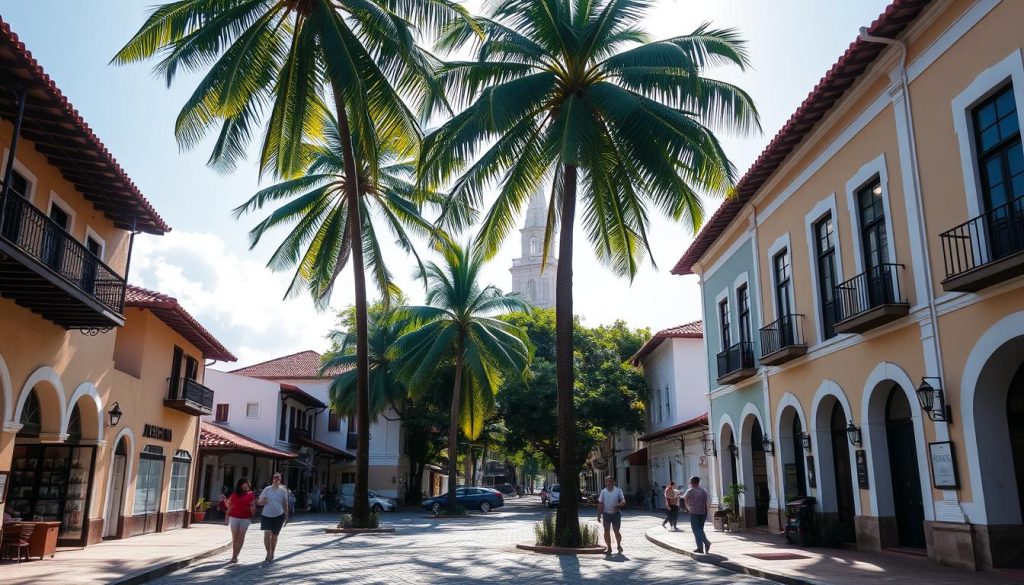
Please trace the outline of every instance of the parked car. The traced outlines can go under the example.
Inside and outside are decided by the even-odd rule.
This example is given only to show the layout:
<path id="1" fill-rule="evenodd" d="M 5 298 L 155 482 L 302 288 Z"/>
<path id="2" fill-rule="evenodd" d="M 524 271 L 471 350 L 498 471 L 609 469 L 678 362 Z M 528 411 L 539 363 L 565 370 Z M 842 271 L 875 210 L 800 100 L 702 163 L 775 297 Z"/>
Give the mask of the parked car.
<path id="1" fill-rule="evenodd" d="M 390 511 L 395 511 L 399 508 L 396 500 L 383 496 L 372 491 L 369 491 L 369 505 L 371 510 L 375 512 Z M 354 504 L 354 484 L 343 484 L 341 487 L 341 503 L 344 508 L 351 509 Z"/>
<path id="2" fill-rule="evenodd" d="M 490 488 L 473 486 L 456 488 L 456 503 L 467 509 L 478 509 L 482 512 L 486 513 L 495 508 L 501 508 L 504 504 L 503 495 L 497 490 Z M 448 498 L 447 493 L 423 500 L 422 504 L 423 508 L 436 514 L 446 507 Z"/>
<path id="3" fill-rule="evenodd" d="M 549 508 L 553 508 L 557 506 L 559 502 L 560 496 L 560 484 L 553 484 L 549 489 L 547 504 Z"/>

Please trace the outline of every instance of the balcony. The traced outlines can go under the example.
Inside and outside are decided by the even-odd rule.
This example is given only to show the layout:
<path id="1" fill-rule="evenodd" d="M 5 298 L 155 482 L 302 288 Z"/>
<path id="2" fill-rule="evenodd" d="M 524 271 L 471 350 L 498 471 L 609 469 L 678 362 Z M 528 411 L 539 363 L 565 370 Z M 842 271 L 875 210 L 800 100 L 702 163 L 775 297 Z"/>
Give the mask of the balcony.
<path id="1" fill-rule="evenodd" d="M 717 357 L 718 377 L 716 381 L 720 384 L 731 384 L 754 375 L 756 371 L 752 342 L 740 342 L 719 353 Z"/>
<path id="2" fill-rule="evenodd" d="M 214 391 L 193 380 L 168 378 L 169 388 L 168 396 L 164 401 L 164 406 L 192 415 L 200 416 L 213 414 Z"/>
<path id="3" fill-rule="evenodd" d="M 101 261 L 42 212 L 20 196 L 9 194 L 5 200 L 0 199 L 0 296 L 10 299 L 65 329 L 102 329 L 124 325 L 123 311 L 125 280 Z"/>
<path id="4" fill-rule="evenodd" d="M 940 234 L 944 259 L 945 279 L 941 282 L 945 291 L 975 292 L 1017 276 L 1024 274 L 1024 196 L 994 209 Z"/>
<path id="5" fill-rule="evenodd" d="M 862 333 L 908 315 L 909 305 L 903 295 L 899 277 L 904 267 L 899 264 L 881 264 L 842 283 L 836 285 L 836 322 L 833 329 L 837 333 Z"/>
<path id="6" fill-rule="evenodd" d="M 804 316 L 799 314 L 791 314 L 783 317 L 760 329 L 761 350 L 762 354 L 759 360 L 762 365 L 779 365 L 806 354 L 807 348 L 802 329 Z"/>
<path id="7" fill-rule="evenodd" d="M 304 440 L 308 440 L 312 439 L 311 432 L 307 429 L 296 427 L 292 427 L 290 430 L 290 435 L 289 435 L 291 443 L 296 443 L 300 442 Z"/>

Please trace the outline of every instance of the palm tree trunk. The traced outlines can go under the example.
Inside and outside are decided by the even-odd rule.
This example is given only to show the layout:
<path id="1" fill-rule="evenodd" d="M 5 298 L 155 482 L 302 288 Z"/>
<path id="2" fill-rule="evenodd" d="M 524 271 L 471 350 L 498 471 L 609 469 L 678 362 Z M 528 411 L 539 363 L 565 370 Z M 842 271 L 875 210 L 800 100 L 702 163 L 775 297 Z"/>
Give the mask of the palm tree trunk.
<path id="1" fill-rule="evenodd" d="M 578 512 L 578 480 L 575 460 L 576 423 L 574 410 L 573 325 L 573 274 L 572 270 L 574 222 L 577 182 L 577 168 L 573 165 L 565 165 L 563 174 L 562 208 L 560 214 L 561 231 L 560 236 L 558 265 L 556 277 L 556 343 L 557 425 L 559 460 L 558 474 L 561 495 L 556 516 L 556 541 L 558 546 L 577 547 L 581 541 Z"/>
<path id="2" fill-rule="evenodd" d="M 368 361 L 368 322 L 366 284 L 363 255 L 358 172 L 346 110 L 343 91 L 337 85 L 333 85 L 346 182 L 352 264 L 354 277 L 356 329 L 357 410 L 356 414 L 357 430 L 356 478 L 353 497 L 352 521 L 353 527 L 369 527 L 368 464 L 369 438 L 368 385 L 369 366 Z"/>
<path id="3" fill-rule="evenodd" d="M 453 514 L 456 506 L 457 472 L 457 446 L 459 413 L 462 375 L 463 371 L 463 344 L 460 338 L 457 350 L 450 422 L 448 448 L 449 465 L 447 509 L 449 514 Z"/>

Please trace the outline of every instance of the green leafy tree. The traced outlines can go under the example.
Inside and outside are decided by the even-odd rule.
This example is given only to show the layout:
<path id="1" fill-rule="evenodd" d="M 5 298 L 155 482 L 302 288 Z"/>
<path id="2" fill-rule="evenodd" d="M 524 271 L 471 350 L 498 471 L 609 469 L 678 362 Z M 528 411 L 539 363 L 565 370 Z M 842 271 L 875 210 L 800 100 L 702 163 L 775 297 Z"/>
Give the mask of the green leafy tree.
<path id="1" fill-rule="evenodd" d="M 414 327 L 398 339 L 395 345 L 396 353 L 403 356 L 400 375 L 412 385 L 428 380 L 441 365 L 455 361 L 448 443 L 449 472 L 448 481 L 448 510 L 455 510 L 457 477 L 456 466 L 458 432 L 460 428 L 469 440 L 475 440 L 481 432 L 486 415 L 494 409 L 494 395 L 504 373 L 518 374 L 526 368 L 530 357 L 524 333 L 516 327 L 495 317 L 499 314 L 528 309 L 527 305 L 518 295 L 507 294 L 492 285 L 482 286 L 478 279 L 485 260 L 476 248 L 447 244 L 442 247 L 444 264 L 428 263 L 422 275 L 427 283 L 426 306 L 405 306 L 404 311 Z"/>
<path id="2" fill-rule="evenodd" d="M 422 179 L 429 184 L 455 176 L 451 199 L 481 206 L 486 189 L 499 177 L 502 185 L 477 234 L 486 254 L 494 254 L 516 225 L 517 214 L 545 179 L 553 179 L 543 256 L 547 258 L 553 232 L 560 226 L 556 282 L 558 417 L 560 459 L 568 461 L 576 458 L 576 419 L 574 407 L 572 267 L 575 220 L 579 201 L 584 230 L 598 258 L 619 275 L 634 277 L 644 256 L 650 254 L 649 230 L 650 206 L 697 229 L 703 217 L 698 191 L 719 195 L 728 193 L 736 174 L 712 128 L 727 128 L 744 132 L 759 129 L 758 115 L 749 96 L 736 86 L 703 76 L 708 67 L 724 64 L 748 65 L 745 45 L 734 30 L 715 30 L 705 24 L 690 34 L 652 42 L 639 26 L 654 2 L 647 0 L 495 0 L 484 18 L 450 27 L 439 43 L 446 50 L 472 42 L 478 58 L 444 65 L 439 79 L 466 108 L 425 139 L 420 168 Z M 557 516 L 559 545 L 578 546 L 580 541 L 577 503 L 573 497 L 561 499 Z M 573 494 L 579 479 L 569 465 L 559 468 L 561 489 Z M 463 206 L 442 217 L 446 225 L 464 226 Z"/>
<path id="3" fill-rule="evenodd" d="M 120 65 L 158 57 L 157 71 L 170 84 L 179 72 L 206 71 L 176 120 L 175 133 L 182 148 L 195 147 L 215 128 L 220 128 L 208 163 L 221 170 L 233 170 L 255 134 L 262 134 L 259 162 L 260 173 L 292 180 L 307 170 L 309 161 L 304 139 L 321 137 L 326 113 L 333 105 L 345 180 L 344 203 L 347 207 L 347 223 L 337 222 L 335 229 L 348 226 L 347 242 L 354 274 L 359 402 L 358 446 L 353 525 L 368 527 L 368 395 L 367 310 L 360 172 L 367 168 L 371 186 L 377 183 L 380 144 L 396 140 L 400 150 L 414 151 L 421 137 L 414 106 L 422 117 L 445 106 L 433 74 L 435 60 L 416 45 L 417 30 L 435 34 L 455 19 L 468 17 L 459 5 L 449 0 L 362 0 L 354 3 L 331 0 L 181 0 L 156 6 L 141 27 L 112 60 Z M 328 254 L 339 259 L 338 266 L 304 267 L 315 292 L 325 291 L 323 277 L 329 267 L 335 276 L 348 257 L 332 249 Z"/>

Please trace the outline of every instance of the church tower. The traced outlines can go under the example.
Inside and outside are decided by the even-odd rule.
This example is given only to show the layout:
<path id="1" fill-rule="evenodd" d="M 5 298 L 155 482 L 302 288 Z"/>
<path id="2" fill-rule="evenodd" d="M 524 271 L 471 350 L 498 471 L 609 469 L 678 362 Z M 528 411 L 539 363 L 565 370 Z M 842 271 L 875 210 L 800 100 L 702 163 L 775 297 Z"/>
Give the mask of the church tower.
<path id="1" fill-rule="evenodd" d="M 554 250 L 557 244 L 557 233 L 553 235 L 546 263 L 542 269 L 544 235 L 547 217 L 547 199 L 542 190 L 538 190 L 531 198 L 527 211 L 525 224 L 521 230 L 521 257 L 514 259 L 511 269 L 512 279 L 511 291 L 519 293 L 534 306 L 540 308 L 553 308 L 555 304 L 555 288 L 557 265 Z"/>

